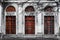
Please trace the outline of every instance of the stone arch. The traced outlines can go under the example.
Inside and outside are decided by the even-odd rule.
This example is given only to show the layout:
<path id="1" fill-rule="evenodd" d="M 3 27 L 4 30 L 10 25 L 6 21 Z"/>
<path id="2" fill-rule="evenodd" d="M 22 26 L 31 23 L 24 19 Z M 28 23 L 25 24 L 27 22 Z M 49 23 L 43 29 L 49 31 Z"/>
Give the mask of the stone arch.
<path id="1" fill-rule="evenodd" d="M 28 6 L 25 8 L 25 12 L 31 12 L 35 11 L 34 7 L 32 6 Z"/>
<path id="2" fill-rule="evenodd" d="M 15 12 L 16 10 L 14 6 L 9 6 L 6 8 L 6 12 Z"/>
<path id="3" fill-rule="evenodd" d="M 52 12 L 53 10 L 52 11 L 53 7 L 51 6 L 46 6 L 44 9 L 44 11 Z"/>

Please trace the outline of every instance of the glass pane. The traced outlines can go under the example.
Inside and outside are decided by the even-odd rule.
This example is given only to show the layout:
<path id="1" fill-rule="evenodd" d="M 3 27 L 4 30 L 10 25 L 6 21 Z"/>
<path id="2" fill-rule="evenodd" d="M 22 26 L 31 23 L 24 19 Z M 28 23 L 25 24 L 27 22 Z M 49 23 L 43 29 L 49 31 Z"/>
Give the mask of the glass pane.
<path id="1" fill-rule="evenodd" d="M 54 16 L 44 16 L 44 33 L 47 34 L 54 34 Z"/>
<path id="2" fill-rule="evenodd" d="M 25 16 L 25 34 L 35 34 L 35 16 Z M 32 30 L 33 30 L 33 31 L 32 32 Z"/>
<path id="3" fill-rule="evenodd" d="M 14 16 L 6 16 L 6 34 L 16 34 L 16 17 Z"/>

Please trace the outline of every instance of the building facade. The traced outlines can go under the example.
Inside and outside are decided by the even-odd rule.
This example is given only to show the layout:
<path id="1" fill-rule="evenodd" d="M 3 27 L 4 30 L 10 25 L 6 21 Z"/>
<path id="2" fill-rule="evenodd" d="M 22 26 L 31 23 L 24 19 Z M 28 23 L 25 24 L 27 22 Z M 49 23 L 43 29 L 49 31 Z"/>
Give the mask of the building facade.
<path id="1" fill-rule="evenodd" d="M 7 35 L 5 36 L 14 37 L 18 37 L 31 38 L 29 37 L 33 38 L 38 37 L 51 38 L 55 38 L 55 37 L 59 39 L 60 37 L 60 17 L 59 19 L 60 15 L 60 4 L 59 0 L 1 0 L 0 5 L 0 32 L 2 36 Z"/>

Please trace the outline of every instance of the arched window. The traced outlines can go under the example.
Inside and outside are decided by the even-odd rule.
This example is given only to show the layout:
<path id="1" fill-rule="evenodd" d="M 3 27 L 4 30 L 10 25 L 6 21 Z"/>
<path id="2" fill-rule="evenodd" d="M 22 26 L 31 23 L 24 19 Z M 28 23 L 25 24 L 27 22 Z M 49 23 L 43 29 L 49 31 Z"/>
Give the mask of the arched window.
<path id="1" fill-rule="evenodd" d="M 25 8 L 25 12 L 31 12 L 35 11 L 33 6 L 28 6 Z"/>
<path id="2" fill-rule="evenodd" d="M 6 8 L 6 12 L 15 12 L 16 11 L 15 7 L 11 6 L 9 6 Z"/>
<path id="3" fill-rule="evenodd" d="M 44 9 L 44 11 L 50 12 L 54 11 L 52 9 L 54 8 L 51 6 L 46 6 Z"/>

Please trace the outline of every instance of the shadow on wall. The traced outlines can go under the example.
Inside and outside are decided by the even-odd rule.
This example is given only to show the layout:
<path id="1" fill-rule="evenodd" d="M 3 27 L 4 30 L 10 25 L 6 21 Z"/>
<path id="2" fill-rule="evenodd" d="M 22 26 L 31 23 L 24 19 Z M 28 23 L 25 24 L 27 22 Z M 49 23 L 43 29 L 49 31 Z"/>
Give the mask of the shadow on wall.
<path id="1" fill-rule="evenodd" d="M 1 0 L 0 1 L 1 3 Z"/>
<path id="2" fill-rule="evenodd" d="M 56 1 L 54 0 L 46 0 L 49 1 Z"/>
<path id="3" fill-rule="evenodd" d="M 9 1 L 7 0 L 2 0 L 5 1 Z"/>
<path id="4" fill-rule="evenodd" d="M 59 26 L 59 31 L 58 35 L 60 36 L 60 28 Z"/>

